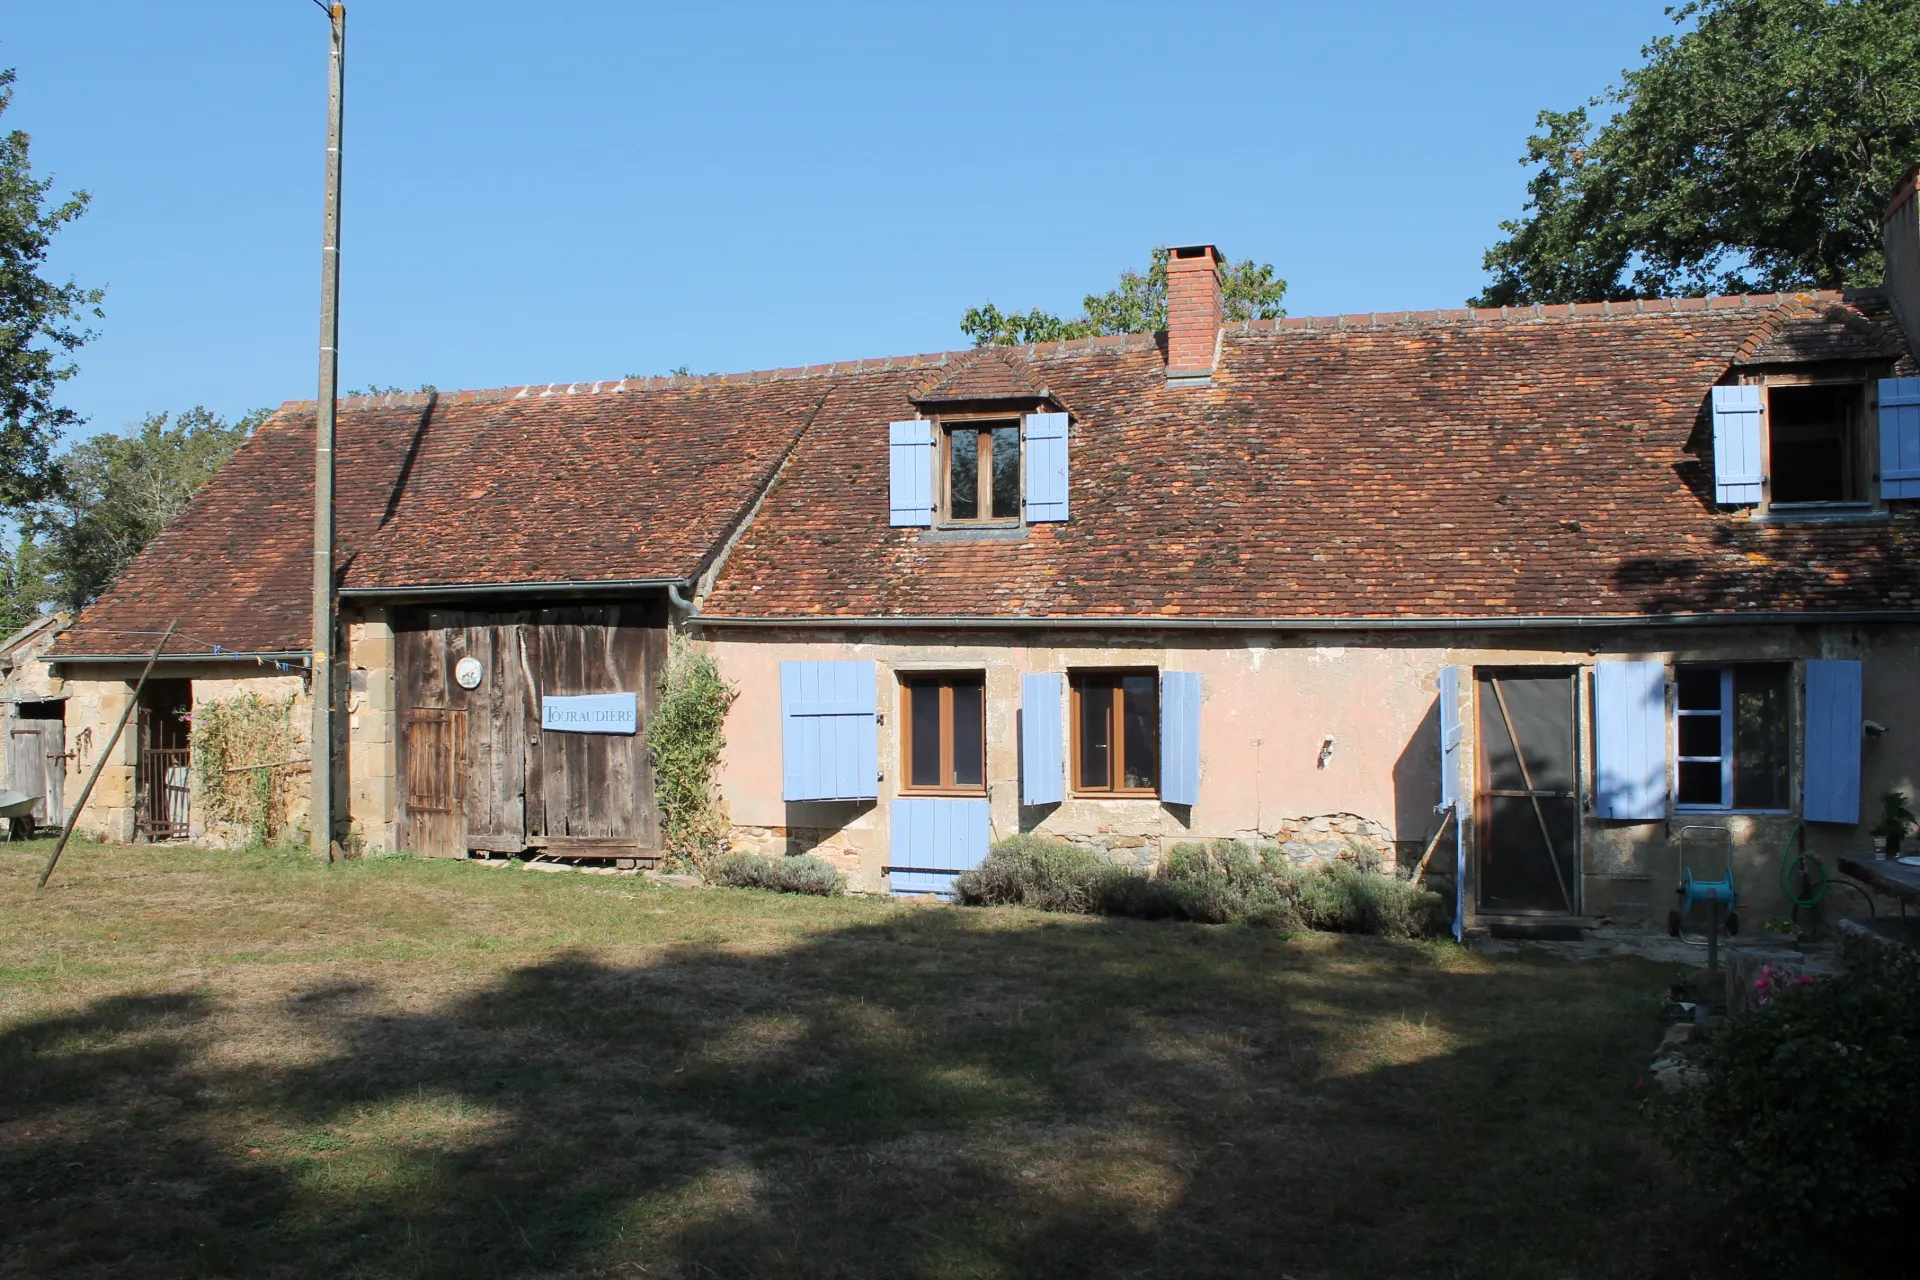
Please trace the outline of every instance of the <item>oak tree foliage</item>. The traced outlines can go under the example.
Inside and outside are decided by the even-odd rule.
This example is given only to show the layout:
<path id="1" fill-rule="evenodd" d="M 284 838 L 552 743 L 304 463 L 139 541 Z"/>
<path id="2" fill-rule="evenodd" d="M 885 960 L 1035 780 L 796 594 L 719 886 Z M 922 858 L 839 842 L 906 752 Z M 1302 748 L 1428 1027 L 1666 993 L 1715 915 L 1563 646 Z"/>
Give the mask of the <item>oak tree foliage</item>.
<path id="1" fill-rule="evenodd" d="M 1522 164 L 1533 169 L 1524 217 L 1501 224 L 1507 235 L 1484 256 L 1492 282 L 1470 305 L 1491 306 L 1699 294 L 1785 291 L 1878 284 L 1882 275 L 1879 218 L 1897 181 L 1920 157 L 1920 0 L 1694 0 L 1668 11 L 1682 29 L 1643 48 L 1644 64 L 1585 107 L 1540 113 Z"/>
<path id="2" fill-rule="evenodd" d="M 57 386 L 77 372 L 70 355 L 94 335 L 87 322 L 100 316 L 104 291 L 47 279 L 46 262 L 53 234 L 82 214 L 90 197 L 82 190 L 61 200 L 52 198 L 53 178 L 36 178 L 30 163 L 30 135 L 17 130 L 0 133 L 0 507 L 16 510 L 57 493 L 61 477 L 51 452 L 60 435 L 82 421 L 72 410 L 55 404 Z M 15 72 L 0 69 L 0 116 L 11 106 Z"/>
<path id="3" fill-rule="evenodd" d="M 1082 315 L 1068 320 L 1034 307 L 1025 313 L 1001 311 L 991 302 L 967 310 L 959 327 L 977 345 L 1023 345 L 1100 335 L 1158 332 L 1167 326 L 1167 250 L 1157 246 L 1152 252 L 1147 273 L 1123 272 L 1117 287 L 1104 293 L 1084 296 Z M 1275 276 L 1273 265 L 1245 260 L 1225 267 L 1223 288 L 1225 311 L 1229 320 L 1284 318 L 1283 300 L 1288 282 Z"/>

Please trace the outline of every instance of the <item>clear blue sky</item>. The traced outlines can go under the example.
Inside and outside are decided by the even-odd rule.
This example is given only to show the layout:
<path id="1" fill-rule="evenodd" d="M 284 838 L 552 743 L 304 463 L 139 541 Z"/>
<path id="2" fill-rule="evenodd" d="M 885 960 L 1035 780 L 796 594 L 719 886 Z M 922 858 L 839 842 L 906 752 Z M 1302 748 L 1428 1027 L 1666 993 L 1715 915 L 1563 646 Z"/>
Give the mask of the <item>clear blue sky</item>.
<path id="1" fill-rule="evenodd" d="M 1455 306 L 1481 286 L 1480 257 L 1524 199 L 1519 155 L 1537 109 L 1576 105 L 1616 80 L 1647 40 L 1671 29 L 1662 0 L 1328 3 L 649 4 L 594 0 L 355 0 L 350 4 L 342 375 L 346 385 L 479 387 L 665 372 L 738 370 L 963 347 L 957 318 L 977 301 L 1070 312 L 1158 243 L 1212 241 L 1230 255 L 1275 263 L 1294 314 Z M 94 194 L 92 210 L 58 240 L 57 271 L 109 289 L 106 320 L 64 397 L 99 430 L 200 402 L 228 415 L 314 393 L 326 20 L 309 0 L 14 0 L 0 20 L 0 63 L 20 73 L 6 126 L 31 132 L 36 169 Z"/>

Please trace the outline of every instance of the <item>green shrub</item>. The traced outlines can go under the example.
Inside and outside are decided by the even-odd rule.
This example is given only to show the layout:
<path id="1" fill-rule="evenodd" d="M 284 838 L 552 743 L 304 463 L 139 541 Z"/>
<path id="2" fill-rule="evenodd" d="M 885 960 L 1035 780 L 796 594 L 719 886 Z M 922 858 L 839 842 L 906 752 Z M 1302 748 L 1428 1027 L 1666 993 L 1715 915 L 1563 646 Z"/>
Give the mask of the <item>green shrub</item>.
<path id="1" fill-rule="evenodd" d="M 713 794 L 713 781 L 725 743 L 723 724 L 737 691 L 721 677 L 712 656 L 675 637 L 664 672 L 658 701 L 646 727 L 647 747 L 656 778 L 656 797 L 662 814 L 663 842 L 669 858 L 677 864 L 699 866 L 723 848 L 726 822 Z"/>
<path id="2" fill-rule="evenodd" d="M 1285 929 L 1309 928 L 1411 937 L 1435 931 L 1444 923 L 1441 898 L 1423 888 L 1340 862 L 1319 869 L 1289 867 L 1277 846 L 1228 841 L 1176 844 L 1153 873 L 1114 865 L 1076 846 L 1028 834 L 997 842 L 981 865 L 958 876 L 955 896 L 967 905 L 1019 905 L 1045 910 L 1154 919 L 1173 918 L 1208 923 L 1243 922 L 1261 927 Z"/>
<path id="3" fill-rule="evenodd" d="M 1662 1129 L 1674 1156 L 1729 1199 L 1743 1237 L 1792 1250 L 1797 1241 L 1869 1256 L 1885 1256 L 1906 1245 L 1913 1197 L 1920 1194 L 1920 960 L 1905 952 L 1869 961 L 1837 977 L 1775 989 L 1766 1005 L 1731 1016 L 1720 1026 L 1698 1059 L 1703 1080 L 1676 1098 L 1662 1116 Z"/>
<path id="4" fill-rule="evenodd" d="M 776 858 L 766 858 L 746 853 L 732 853 L 717 858 L 710 864 L 709 879 L 714 883 L 731 887 L 760 889 L 823 896 L 838 896 L 845 892 L 845 879 L 829 862 L 813 854 Z"/>

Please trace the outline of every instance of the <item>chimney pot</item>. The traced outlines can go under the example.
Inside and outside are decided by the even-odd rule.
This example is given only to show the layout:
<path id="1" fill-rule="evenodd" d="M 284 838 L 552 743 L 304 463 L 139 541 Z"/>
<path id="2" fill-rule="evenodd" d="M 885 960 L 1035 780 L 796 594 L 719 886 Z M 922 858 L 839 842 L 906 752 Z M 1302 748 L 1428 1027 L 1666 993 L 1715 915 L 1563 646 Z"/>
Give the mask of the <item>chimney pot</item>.
<path id="1" fill-rule="evenodd" d="M 1224 313 L 1221 256 L 1213 245 L 1194 245 L 1169 248 L 1167 295 L 1168 317 L 1167 378 L 1171 382 L 1203 383 L 1210 380 L 1216 364 L 1219 341 L 1219 332 Z"/>

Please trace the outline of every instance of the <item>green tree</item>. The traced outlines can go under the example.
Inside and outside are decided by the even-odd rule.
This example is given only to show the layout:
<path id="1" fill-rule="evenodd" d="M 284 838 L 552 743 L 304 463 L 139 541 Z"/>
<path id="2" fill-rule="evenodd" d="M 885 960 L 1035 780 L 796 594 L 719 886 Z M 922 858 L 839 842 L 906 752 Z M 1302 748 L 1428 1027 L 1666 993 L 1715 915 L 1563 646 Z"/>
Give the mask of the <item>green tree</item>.
<path id="1" fill-rule="evenodd" d="M 15 549 L 9 552 L 0 544 L 0 639 L 9 636 L 41 615 L 41 606 L 51 598 L 48 570 L 44 555 L 30 527 L 21 526 Z"/>
<path id="2" fill-rule="evenodd" d="M 1147 273 L 1123 272 L 1117 287 L 1105 293 L 1084 296 L 1082 316 L 1067 320 L 1035 308 L 1024 313 L 1002 312 L 991 302 L 970 309 L 961 317 L 960 328 L 978 346 L 1031 344 L 1097 335 L 1156 332 L 1166 327 L 1167 251 L 1159 246 L 1152 251 Z M 1244 260 L 1225 269 L 1223 287 L 1225 310 L 1229 320 L 1274 319 L 1286 315 L 1282 303 L 1288 282 L 1275 276 L 1273 265 Z"/>
<path id="3" fill-rule="evenodd" d="M 1583 109 L 1540 112 L 1522 164 L 1534 169 L 1524 217 L 1501 224 L 1507 235 L 1484 256 L 1492 282 L 1471 305 L 1488 306 L 1878 284 L 1882 271 L 1879 219 L 1887 198 L 1907 167 L 1920 160 L 1920 0 L 1694 0 L 1669 11 L 1682 32 L 1657 39 L 1642 50 L 1645 63 Z"/>
<path id="4" fill-rule="evenodd" d="M 57 493 L 61 474 L 51 458 L 52 447 L 61 434 L 83 421 L 72 410 L 54 404 L 56 387 L 77 371 L 69 356 L 94 335 L 86 326 L 87 317 L 99 317 L 104 291 L 48 281 L 42 274 L 53 233 L 82 214 L 90 196 L 78 191 L 57 204 L 48 202 L 53 179 L 35 179 L 29 162 L 29 135 L 17 130 L 0 135 L 0 507 L 18 509 Z M 14 71 L 0 71 L 0 115 L 12 104 Z"/>
<path id="5" fill-rule="evenodd" d="M 132 434 L 100 434 L 78 444 L 60 459 L 64 493 L 36 510 L 34 525 L 43 534 L 53 587 L 52 598 L 74 610 L 96 598 L 162 528 L 180 511 L 269 413 L 261 409 L 230 423 L 200 406 L 173 417 L 166 413 L 149 414 Z"/>

